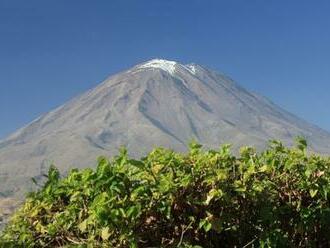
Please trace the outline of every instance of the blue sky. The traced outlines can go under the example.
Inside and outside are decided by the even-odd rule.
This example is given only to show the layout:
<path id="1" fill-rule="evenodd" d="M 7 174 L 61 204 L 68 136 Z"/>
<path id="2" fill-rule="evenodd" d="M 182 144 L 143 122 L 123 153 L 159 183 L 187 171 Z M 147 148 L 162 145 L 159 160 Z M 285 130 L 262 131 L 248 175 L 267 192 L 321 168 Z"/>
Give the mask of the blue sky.
<path id="1" fill-rule="evenodd" d="M 184 63 L 195 62 L 226 73 L 244 87 L 268 97 L 274 102 L 297 115 L 325 129 L 330 131 L 330 1 L 326 0 L 248 0 L 117 0 L 0 0 L 0 139 L 28 122 L 90 88 L 94 87 L 109 75 L 130 67 L 137 63 L 156 57 L 180 61 Z"/>

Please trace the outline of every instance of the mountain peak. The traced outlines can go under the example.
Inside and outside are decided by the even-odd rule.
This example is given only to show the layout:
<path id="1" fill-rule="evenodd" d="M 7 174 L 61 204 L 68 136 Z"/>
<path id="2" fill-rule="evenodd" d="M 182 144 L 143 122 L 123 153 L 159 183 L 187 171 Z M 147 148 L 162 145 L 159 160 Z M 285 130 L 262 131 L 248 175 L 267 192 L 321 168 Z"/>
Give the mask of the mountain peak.
<path id="1" fill-rule="evenodd" d="M 177 62 L 163 59 L 152 59 L 138 66 L 139 69 L 143 69 L 147 68 L 154 69 L 161 69 L 170 73 L 170 74 L 174 74 L 176 65 L 178 64 Z"/>
<path id="2" fill-rule="evenodd" d="M 168 60 L 156 58 L 148 61 L 144 63 L 139 65 L 137 68 L 140 69 L 160 69 L 169 73 L 172 75 L 174 75 L 176 70 L 179 68 L 182 68 L 190 72 L 190 73 L 195 75 L 199 66 L 196 64 L 192 63 L 185 65 L 175 61 Z"/>

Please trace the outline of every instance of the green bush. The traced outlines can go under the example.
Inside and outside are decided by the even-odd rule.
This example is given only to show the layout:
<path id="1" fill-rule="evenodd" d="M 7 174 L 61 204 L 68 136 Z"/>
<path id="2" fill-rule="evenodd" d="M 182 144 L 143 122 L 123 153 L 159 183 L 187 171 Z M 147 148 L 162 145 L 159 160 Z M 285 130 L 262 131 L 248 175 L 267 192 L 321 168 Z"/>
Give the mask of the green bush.
<path id="1" fill-rule="evenodd" d="M 71 170 L 66 177 L 61 178 L 56 167 L 51 167 L 48 174 L 48 180 L 42 189 L 29 195 L 24 204 L 15 214 L 0 237 L 0 243 L 5 247 L 16 246 L 34 247 L 197 247 L 330 247 L 330 203 L 328 198 L 330 191 L 330 159 L 306 152 L 306 141 L 299 139 L 296 148 L 287 148 L 277 141 L 271 142 L 268 149 L 259 154 L 251 147 L 242 148 L 239 156 L 235 157 L 230 151 L 230 146 L 226 145 L 217 150 L 204 151 L 200 145 L 194 143 L 190 145 L 190 150 L 186 155 L 160 148 L 154 150 L 146 157 L 140 160 L 134 160 L 128 157 L 125 149 L 116 157 L 111 160 L 99 158 L 97 169 Z"/>

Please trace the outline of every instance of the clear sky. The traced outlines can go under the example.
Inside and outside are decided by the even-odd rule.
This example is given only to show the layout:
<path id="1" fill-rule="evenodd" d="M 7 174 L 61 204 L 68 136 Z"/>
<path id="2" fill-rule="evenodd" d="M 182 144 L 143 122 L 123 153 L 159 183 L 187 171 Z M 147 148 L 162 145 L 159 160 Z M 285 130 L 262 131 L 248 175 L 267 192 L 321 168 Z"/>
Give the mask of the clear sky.
<path id="1" fill-rule="evenodd" d="M 329 131 L 330 125 L 330 1 L 324 0 L 156 0 L 0 0 L 0 139 L 6 135 L 73 97 L 96 85 L 109 75 L 130 67 L 137 63 L 154 58 L 162 58 L 179 61 L 184 63 L 195 62 L 226 73 L 244 87 L 268 97 L 274 102 L 297 115 Z"/>

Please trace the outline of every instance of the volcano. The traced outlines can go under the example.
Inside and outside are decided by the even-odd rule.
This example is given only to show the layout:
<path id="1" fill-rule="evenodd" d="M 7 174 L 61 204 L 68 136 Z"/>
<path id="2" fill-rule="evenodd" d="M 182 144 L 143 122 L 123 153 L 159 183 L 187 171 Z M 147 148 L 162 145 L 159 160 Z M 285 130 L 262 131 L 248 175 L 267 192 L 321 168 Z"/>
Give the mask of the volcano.
<path id="1" fill-rule="evenodd" d="M 227 76 L 197 64 L 181 64 L 177 62 L 159 59 L 154 59 L 112 76 L 96 87 L 37 119 L 0 142 L 0 198 L 18 198 L 31 189 L 31 178 L 41 179 L 53 162 L 63 174 L 72 168 L 94 167 L 97 156 L 103 155 L 110 156 L 117 154 L 119 147 L 126 146 L 131 155 L 137 157 L 142 156 L 156 146 L 161 146 L 184 152 L 192 138 L 208 148 L 216 148 L 223 143 L 231 143 L 235 149 L 243 145 L 253 145 L 260 149 L 266 146 L 269 139 L 279 139 L 287 145 L 291 145 L 295 136 L 305 136 L 312 151 L 320 153 L 330 154 L 330 134 L 323 130 L 291 114 L 260 95 L 250 92 L 240 86 Z"/>

